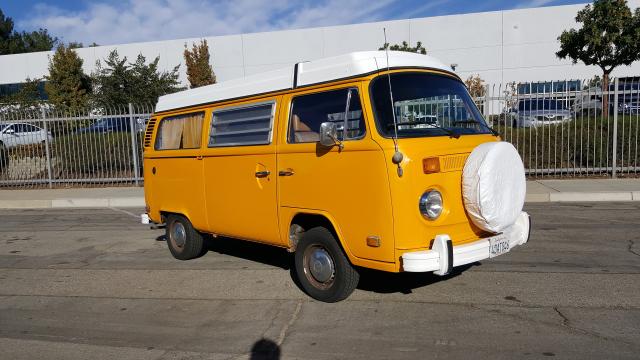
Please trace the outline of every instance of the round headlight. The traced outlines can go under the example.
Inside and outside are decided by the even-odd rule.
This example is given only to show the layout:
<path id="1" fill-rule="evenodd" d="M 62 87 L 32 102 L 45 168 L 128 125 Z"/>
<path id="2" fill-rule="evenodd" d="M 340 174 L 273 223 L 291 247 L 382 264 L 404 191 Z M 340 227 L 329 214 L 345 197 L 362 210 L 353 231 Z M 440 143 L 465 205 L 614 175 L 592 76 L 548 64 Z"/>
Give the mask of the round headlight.
<path id="1" fill-rule="evenodd" d="M 438 218 L 442 212 L 443 206 L 443 202 L 441 193 L 436 190 L 429 190 L 423 194 L 420 198 L 419 205 L 419 209 L 422 215 L 426 218 L 430 220 L 434 220 Z"/>

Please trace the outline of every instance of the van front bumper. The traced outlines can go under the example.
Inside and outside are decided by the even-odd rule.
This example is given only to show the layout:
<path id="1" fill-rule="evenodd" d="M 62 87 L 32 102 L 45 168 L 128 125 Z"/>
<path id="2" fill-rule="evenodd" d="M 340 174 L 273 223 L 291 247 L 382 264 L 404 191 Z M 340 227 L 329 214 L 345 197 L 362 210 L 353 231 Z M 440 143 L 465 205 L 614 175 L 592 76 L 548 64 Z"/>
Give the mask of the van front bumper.
<path id="1" fill-rule="evenodd" d="M 402 257 L 402 269 L 407 272 L 433 272 L 438 275 L 446 275 L 455 267 L 471 263 L 503 254 L 509 251 L 516 246 L 525 244 L 528 240 L 530 235 L 530 217 L 526 212 L 522 212 L 514 224 L 502 233 L 459 246 L 453 246 L 449 234 L 439 234 L 435 238 L 431 249 L 404 253 Z"/>

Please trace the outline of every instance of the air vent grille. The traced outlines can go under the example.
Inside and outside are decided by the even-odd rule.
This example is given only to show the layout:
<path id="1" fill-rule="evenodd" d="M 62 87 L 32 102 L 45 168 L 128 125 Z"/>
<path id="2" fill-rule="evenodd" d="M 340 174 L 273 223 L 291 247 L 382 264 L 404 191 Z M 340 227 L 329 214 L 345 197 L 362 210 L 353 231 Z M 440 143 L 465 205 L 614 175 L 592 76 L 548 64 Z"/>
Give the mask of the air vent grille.
<path id="1" fill-rule="evenodd" d="M 152 139 L 153 133 L 157 120 L 156 118 L 151 118 L 148 122 L 144 138 L 144 148 L 148 148 L 152 146 Z"/>
<path id="2" fill-rule="evenodd" d="M 464 167 L 466 160 L 469 155 L 467 152 L 463 154 L 457 154 L 445 156 L 441 156 L 441 172 L 461 171 Z"/>

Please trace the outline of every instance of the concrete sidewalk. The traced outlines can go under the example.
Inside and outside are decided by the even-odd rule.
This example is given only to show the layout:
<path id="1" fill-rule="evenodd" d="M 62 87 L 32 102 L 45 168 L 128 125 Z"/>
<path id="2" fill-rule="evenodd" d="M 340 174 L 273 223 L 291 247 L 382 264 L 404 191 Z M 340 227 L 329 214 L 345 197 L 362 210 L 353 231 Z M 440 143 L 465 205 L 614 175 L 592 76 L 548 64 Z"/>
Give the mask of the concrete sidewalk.
<path id="1" fill-rule="evenodd" d="M 117 207 L 145 207 L 143 187 L 118 187 L 116 188 L 93 188 L 25 190 L 0 190 L 0 209 L 41 208 L 94 208 Z M 533 180 L 527 182 L 527 202 L 581 202 L 604 201 L 640 201 L 640 179 L 582 179 L 578 180 Z"/>

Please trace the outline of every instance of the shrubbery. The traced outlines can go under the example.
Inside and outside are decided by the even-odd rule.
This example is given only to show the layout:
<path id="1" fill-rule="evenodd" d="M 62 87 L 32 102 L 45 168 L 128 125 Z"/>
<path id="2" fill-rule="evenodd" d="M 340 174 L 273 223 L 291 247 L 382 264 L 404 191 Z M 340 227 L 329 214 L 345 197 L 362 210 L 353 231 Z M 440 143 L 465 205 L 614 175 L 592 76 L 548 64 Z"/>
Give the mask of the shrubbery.
<path id="1" fill-rule="evenodd" d="M 132 176 L 133 164 L 131 149 L 131 137 L 130 133 L 111 132 L 113 133 L 95 133 L 75 134 L 56 138 L 52 147 L 52 157 L 56 158 L 56 172 L 62 177 L 84 177 L 88 175 L 105 177 L 120 176 Z"/>
<path id="2" fill-rule="evenodd" d="M 525 168 L 532 169 L 579 168 L 608 167 L 612 166 L 613 148 L 613 119 L 591 118 L 584 117 L 561 124 L 541 126 L 534 128 L 515 128 L 503 125 L 496 125 L 495 129 L 499 131 L 503 139 L 514 144 L 523 158 Z M 640 127 L 638 118 L 621 117 L 618 119 L 617 146 L 617 166 L 635 166 L 640 164 L 640 154 L 635 146 L 638 141 Z"/>
<path id="3" fill-rule="evenodd" d="M 0 174 L 8 167 L 8 163 L 9 159 L 8 152 L 4 145 L 0 144 Z"/>

